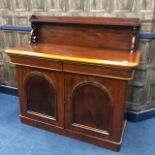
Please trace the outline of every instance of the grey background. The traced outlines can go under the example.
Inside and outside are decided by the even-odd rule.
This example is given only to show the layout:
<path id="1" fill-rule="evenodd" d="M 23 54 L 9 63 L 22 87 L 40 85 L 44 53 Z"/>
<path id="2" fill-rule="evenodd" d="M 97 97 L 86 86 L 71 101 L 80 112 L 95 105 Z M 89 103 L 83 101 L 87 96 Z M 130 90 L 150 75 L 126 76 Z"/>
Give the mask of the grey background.
<path id="1" fill-rule="evenodd" d="M 0 0 L 0 25 L 30 26 L 29 17 L 33 14 L 39 15 L 62 16 L 92 16 L 127 17 L 136 17 L 140 18 L 141 22 L 141 32 L 155 32 L 155 0 Z M 129 82 L 127 105 L 129 111 L 140 111 L 148 109 L 155 107 L 155 40 L 144 39 L 140 40 L 141 58 L 141 64 L 137 69 L 135 75 L 134 80 Z M 0 30 L 0 84 L 16 87 L 16 82 L 15 69 L 14 65 L 9 63 L 9 57 L 5 54 L 4 50 L 7 48 L 13 47 L 20 44 L 28 43 L 28 32 L 12 31 Z"/>

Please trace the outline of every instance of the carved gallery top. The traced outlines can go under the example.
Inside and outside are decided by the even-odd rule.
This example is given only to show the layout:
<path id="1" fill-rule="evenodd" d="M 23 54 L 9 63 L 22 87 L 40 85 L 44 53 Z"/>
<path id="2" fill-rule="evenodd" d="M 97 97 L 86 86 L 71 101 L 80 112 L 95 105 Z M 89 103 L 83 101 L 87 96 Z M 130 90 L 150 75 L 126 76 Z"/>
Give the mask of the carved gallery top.
<path id="1" fill-rule="evenodd" d="M 31 40 L 30 44 L 6 50 L 7 53 L 12 54 L 43 58 L 54 59 L 54 60 L 79 62 L 86 63 L 90 63 L 104 65 L 109 65 L 132 68 L 137 66 L 139 63 L 139 53 L 137 43 L 139 32 L 139 20 L 130 18 L 128 19 L 122 18 L 84 17 L 52 17 L 32 16 L 30 20 L 32 24 Z"/>

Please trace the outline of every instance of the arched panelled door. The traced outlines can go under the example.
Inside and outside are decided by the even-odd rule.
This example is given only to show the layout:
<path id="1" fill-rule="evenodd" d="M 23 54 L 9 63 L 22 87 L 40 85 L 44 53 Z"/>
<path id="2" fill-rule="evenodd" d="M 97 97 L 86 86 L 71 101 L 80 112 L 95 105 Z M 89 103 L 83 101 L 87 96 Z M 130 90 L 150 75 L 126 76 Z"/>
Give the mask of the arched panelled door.
<path id="1" fill-rule="evenodd" d="M 25 90 L 27 101 L 27 111 L 34 111 L 34 112 L 49 116 L 53 117 L 53 119 L 56 119 L 56 93 L 55 89 L 53 85 L 52 79 L 48 79 L 50 78 L 46 75 L 38 72 L 33 72 L 26 78 L 25 83 Z"/>
<path id="2" fill-rule="evenodd" d="M 64 124 L 64 103 L 63 105 L 64 97 L 63 93 L 64 91 L 64 82 L 63 78 L 60 78 L 63 76 L 61 72 L 55 71 L 52 72 L 48 70 L 38 69 L 33 68 L 29 67 L 25 67 L 17 66 L 18 70 L 20 70 L 20 75 L 18 72 L 18 81 L 19 89 L 24 91 L 18 91 L 22 94 L 20 94 L 21 98 L 20 98 L 22 103 L 21 106 L 21 112 L 22 116 L 28 117 L 36 120 L 41 121 L 62 127 Z"/>
<path id="3" fill-rule="evenodd" d="M 68 112 L 66 115 L 66 127 L 72 130 L 81 131 L 85 133 L 88 133 L 93 135 L 98 134 L 105 136 L 109 136 L 111 133 L 112 120 L 113 110 L 113 100 L 110 92 L 101 82 L 96 79 L 96 80 L 89 78 L 86 77 L 88 76 L 77 75 L 72 78 L 72 76 L 68 74 L 66 77 L 66 81 L 70 81 L 70 83 L 65 82 L 68 86 L 67 90 L 67 94 L 71 94 L 66 97 L 67 99 L 67 110 L 71 112 L 69 117 Z"/>

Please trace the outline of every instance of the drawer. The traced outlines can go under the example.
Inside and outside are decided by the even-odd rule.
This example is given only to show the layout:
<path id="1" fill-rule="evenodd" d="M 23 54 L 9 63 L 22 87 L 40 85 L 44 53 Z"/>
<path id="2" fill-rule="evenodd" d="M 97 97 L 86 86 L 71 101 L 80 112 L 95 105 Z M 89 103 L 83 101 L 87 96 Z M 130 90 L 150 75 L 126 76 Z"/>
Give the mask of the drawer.
<path id="1" fill-rule="evenodd" d="M 33 57 L 21 55 L 13 55 L 11 58 L 11 62 L 17 65 L 27 66 L 32 67 L 45 69 L 58 71 L 62 71 L 62 65 L 61 61 L 48 59 L 47 58 L 43 58 Z"/>
<path id="2" fill-rule="evenodd" d="M 88 75 L 96 76 L 100 77 L 104 77 L 111 78 L 115 79 L 128 80 L 132 79 L 134 71 L 132 69 L 126 68 L 117 67 L 111 66 L 98 65 L 92 64 L 81 63 L 71 62 L 63 62 L 63 71 L 65 72 L 81 74 Z"/>

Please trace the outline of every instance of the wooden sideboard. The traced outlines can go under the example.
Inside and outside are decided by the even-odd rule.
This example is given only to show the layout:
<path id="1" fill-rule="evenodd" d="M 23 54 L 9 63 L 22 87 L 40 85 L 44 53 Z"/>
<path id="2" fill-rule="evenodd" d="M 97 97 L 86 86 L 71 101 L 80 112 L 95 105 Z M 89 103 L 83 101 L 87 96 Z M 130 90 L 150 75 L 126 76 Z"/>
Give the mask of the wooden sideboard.
<path id="1" fill-rule="evenodd" d="M 30 20 L 32 25 L 30 43 L 25 45 L 5 50 L 11 58 L 11 62 L 16 65 L 17 80 L 18 84 L 20 101 L 20 108 L 21 112 L 20 117 L 22 122 L 37 127 L 52 131 L 107 148 L 118 151 L 122 142 L 122 138 L 126 122 L 126 117 L 125 113 L 126 105 L 125 106 L 128 80 L 133 78 L 134 71 L 139 62 L 140 55 L 138 49 L 139 21 L 138 19 L 86 17 L 62 17 L 32 16 Z"/>

